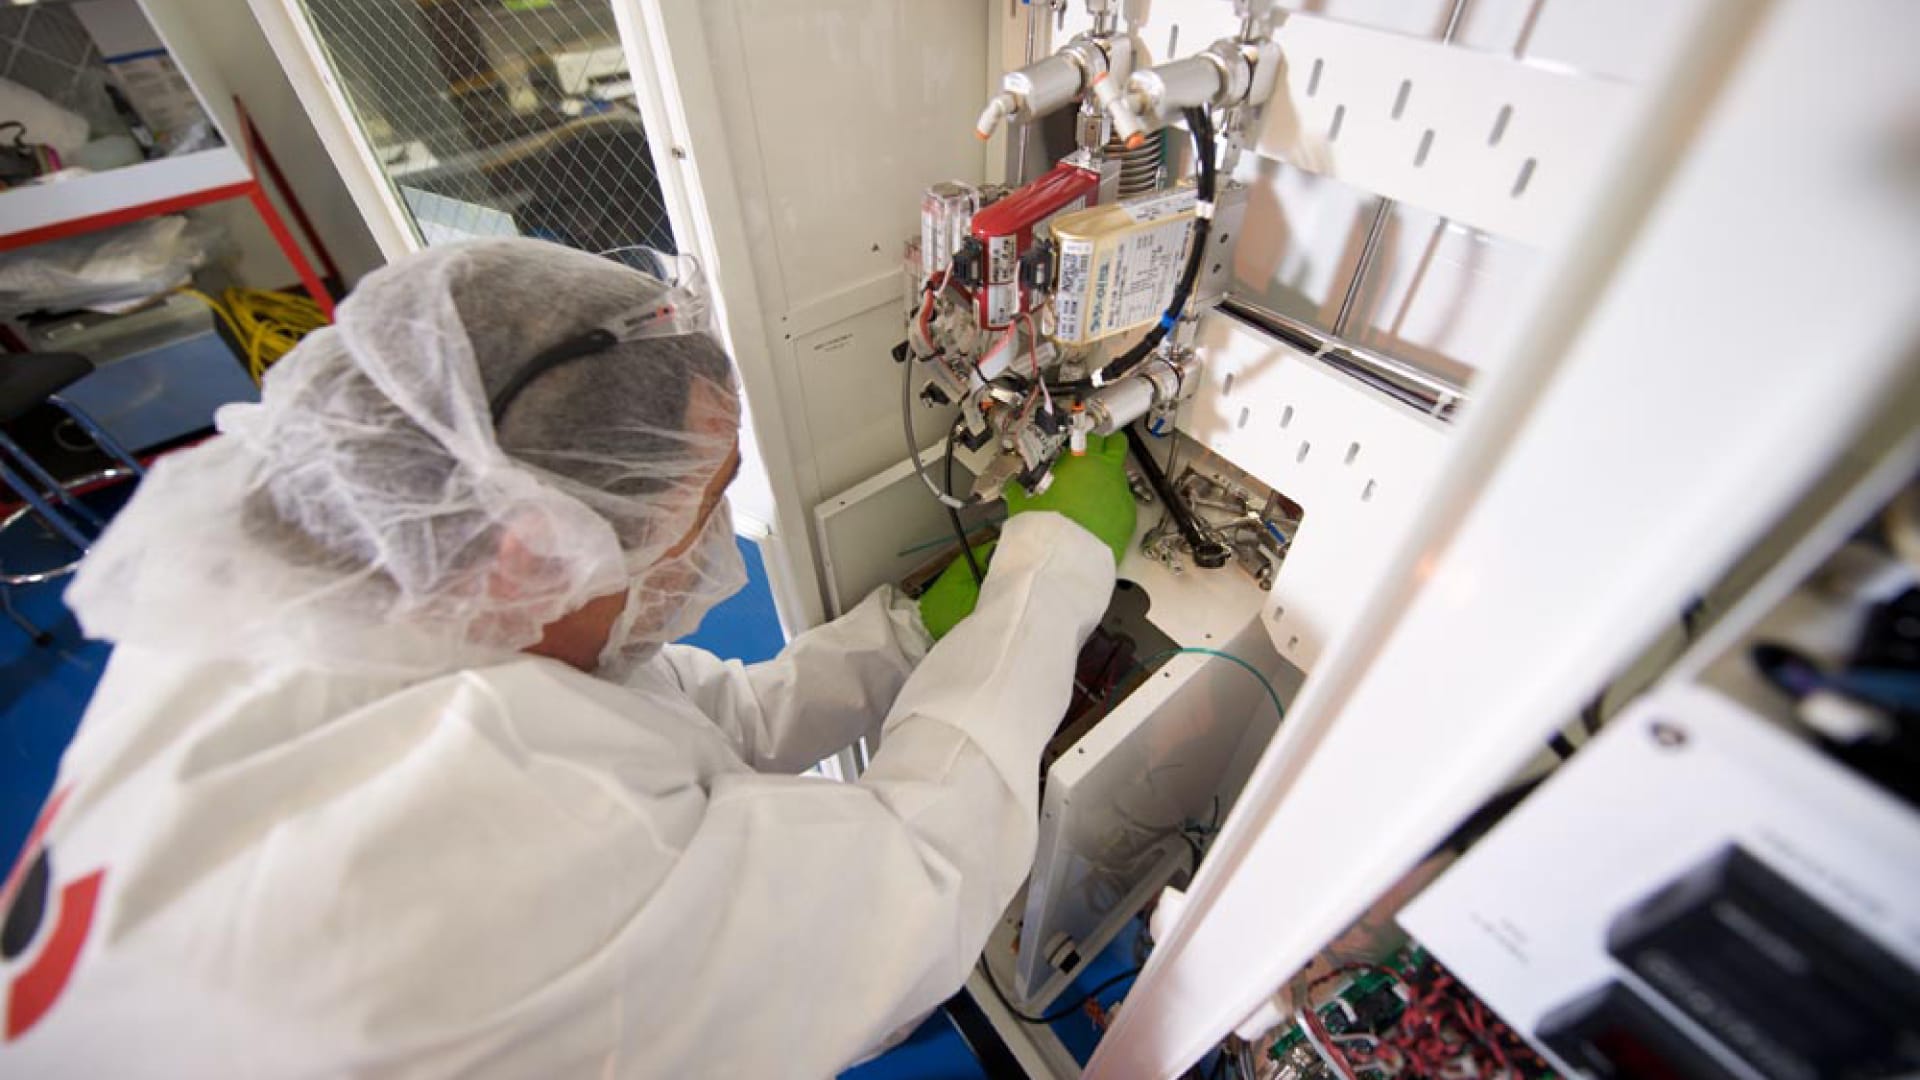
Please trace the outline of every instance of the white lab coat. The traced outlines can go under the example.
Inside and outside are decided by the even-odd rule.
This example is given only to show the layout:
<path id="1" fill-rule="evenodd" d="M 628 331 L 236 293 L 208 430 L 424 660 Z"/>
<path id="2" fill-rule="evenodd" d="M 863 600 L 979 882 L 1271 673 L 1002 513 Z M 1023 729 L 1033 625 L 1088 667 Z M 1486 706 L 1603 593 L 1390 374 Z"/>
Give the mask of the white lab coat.
<path id="1" fill-rule="evenodd" d="M 54 888 L 101 869 L 98 909 L 68 984 L 38 1023 L 0 1049 L 0 1074 L 25 1076 L 564 1075 L 827 1077 L 956 990 L 1029 867 L 1036 838 L 1038 758 L 1068 701 L 1076 651 L 1102 613 L 1115 576 L 1110 551 L 1066 518 L 1037 512 L 1010 520 L 976 613 L 930 651 L 912 605 L 879 593 L 839 620 L 798 637 L 776 661 L 749 667 L 672 646 L 619 686 L 538 657 L 404 685 L 119 650 L 56 782 L 65 797 L 46 832 Z M 884 713 L 884 744 L 858 784 L 792 775 L 862 734 Z M 10 976 L 33 960 L 39 942 L 3 970 Z"/>

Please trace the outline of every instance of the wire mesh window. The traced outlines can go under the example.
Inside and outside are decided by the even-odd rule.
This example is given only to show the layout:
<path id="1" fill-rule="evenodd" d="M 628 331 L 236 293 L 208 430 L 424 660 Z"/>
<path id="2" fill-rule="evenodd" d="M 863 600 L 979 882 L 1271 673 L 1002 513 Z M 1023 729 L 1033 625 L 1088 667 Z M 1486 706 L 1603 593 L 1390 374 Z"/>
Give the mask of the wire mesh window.
<path id="1" fill-rule="evenodd" d="M 609 0 L 301 0 L 361 126 L 422 239 L 429 244 L 477 236 L 522 235 L 548 239 L 594 253 L 643 244 L 671 252 L 676 248 Z"/>
<path id="2" fill-rule="evenodd" d="M 44 168 L 80 167 L 96 172 L 138 163 L 142 160 L 219 145 L 219 132 L 210 126 L 193 90 L 151 30 L 134 0 L 67 5 L 38 3 L 21 6 L 0 0 L 0 78 L 27 89 L 85 122 L 84 143 L 54 154 Z M 15 151 L 35 147 L 45 128 L 29 123 L 21 130 L 22 116 L 0 116 L 0 145 Z M 104 30 L 103 39 L 122 47 L 141 42 L 126 51 L 104 57 L 95 35 Z M 14 183 L 26 178 L 9 168 L 4 175 Z"/>
<path id="3" fill-rule="evenodd" d="M 0 7 L 0 77 L 25 86 L 59 105 L 83 116 L 93 130 L 112 129 L 125 130 L 108 95 L 109 79 L 97 47 L 72 12 L 57 6 L 36 5 L 27 7 Z"/>

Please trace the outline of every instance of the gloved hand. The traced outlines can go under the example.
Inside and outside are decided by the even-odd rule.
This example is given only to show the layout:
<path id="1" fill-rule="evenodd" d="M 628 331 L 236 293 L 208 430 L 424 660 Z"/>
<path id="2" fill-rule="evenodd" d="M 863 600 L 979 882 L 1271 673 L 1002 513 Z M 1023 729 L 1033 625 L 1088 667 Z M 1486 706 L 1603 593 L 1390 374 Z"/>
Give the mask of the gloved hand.
<path id="1" fill-rule="evenodd" d="M 1105 436 L 1089 435 L 1086 454 L 1063 457 L 1054 467 L 1052 484 L 1039 496 L 1028 496 L 1017 483 L 1010 483 L 1004 493 L 1010 516 L 1038 509 L 1058 512 L 1084 527 L 1113 551 L 1117 562 L 1122 558 L 1135 530 L 1137 509 L 1124 467 L 1128 446 L 1124 435 Z M 919 599 L 922 622 L 937 641 L 974 610 L 980 590 L 964 557 L 954 559 Z M 973 549 L 981 566 L 986 568 L 994 546 L 987 543 Z"/>
<path id="2" fill-rule="evenodd" d="M 919 607 L 923 623 L 935 641 L 939 640 L 973 610 L 978 601 L 979 587 L 964 556 L 956 556 L 919 598 Z M 996 544 L 990 542 L 973 547 L 975 557 L 984 572 Z"/>
<path id="3" fill-rule="evenodd" d="M 1037 510 L 1056 511 L 1085 528 L 1112 550 L 1117 564 L 1122 559 L 1131 540 L 1137 520 L 1137 509 L 1124 466 L 1129 447 L 1124 435 L 1101 436 L 1089 434 L 1085 454 L 1064 457 L 1054 465 L 1052 484 L 1038 496 L 1029 496 L 1016 484 L 1010 484 L 1004 492 L 1010 515 Z"/>

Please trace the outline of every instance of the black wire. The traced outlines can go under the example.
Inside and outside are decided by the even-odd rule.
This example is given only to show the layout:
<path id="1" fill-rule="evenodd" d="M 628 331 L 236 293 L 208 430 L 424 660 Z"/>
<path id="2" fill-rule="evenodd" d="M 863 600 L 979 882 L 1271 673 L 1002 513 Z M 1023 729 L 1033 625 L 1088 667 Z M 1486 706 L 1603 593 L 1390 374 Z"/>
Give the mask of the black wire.
<path id="1" fill-rule="evenodd" d="M 1611 688 L 1610 683 L 1583 706 L 1578 715 L 1579 723 L 1588 737 L 1598 734 L 1603 724 L 1602 714 L 1606 695 Z M 1697 633 L 1698 623 L 1705 607 L 1703 599 L 1696 598 L 1684 607 L 1680 615 L 1680 625 L 1686 640 L 1691 641 Z M 1577 748 L 1563 732 L 1555 732 L 1548 738 L 1548 748 L 1562 761 L 1570 759 Z M 1463 824 L 1462 831 L 1474 831 Z M 1469 825 L 1474 824 L 1474 820 L 1469 818 Z"/>
<path id="2" fill-rule="evenodd" d="M 1123 376 L 1158 347 L 1185 309 L 1203 263 L 1211 226 L 1211 218 L 1196 216 L 1189 258 L 1163 316 L 1138 343 L 1099 371 L 1100 382 L 1109 382 Z M 1197 196 L 1201 203 L 1212 203 L 1216 194 L 1217 180 L 1214 162 L 1216 143 L 1209 113 L 1203 108 L 1191 108 L 1183 111 L 1194 143 L 1198 171 Z M 1056 393 L 1081 393 L 1093 388 L 1093 378 L 1049 384 L 1049 391 Z"/>
<path id="3" fill-rule="evenodd" d="M 1024 1013 L 1014 1008 L 999 987 L 990 967 L 983 960 L 979 966 L 985 980 L 1000 1003 L 1011 1015 L 1027 1024 L 1048 1025 L 1072 1015 L 1090 1002 L 1097 1000 L 1100 994 L 1121 982 L 1140 974 L 1142 967 L 1135 967 L 1116 975 L 1097 986 L 1083 997 L 1066 1006 L 1037 1016 Z"/>
<path id="4" fill-rule="evenodd" d="M 951 525 L 976 584 L 984 584 L 984 573 L 971 547 L 962 521 L 957 510 L 950 505 L 945 505 Z M 960 425 L 956 422 L 949 430 L 946 440 L 944 466 L 944 493 L 948 498 L 953 498 L 953 472 L 956 441 Z"/>
<path id="5" fill-rule="evenodd" d="M 1189 880 L 1196 876 L 1198 868 L 1203 858 L 1203 851 L 1199 843 L 1190 835 L 1183 831 L 1181 835 L 1190 849 L 1192 860 L 1189 876 Z"/>
<path id="6" fill-rule="evenodd" d="M 1492 797 L 1456 827 L 1453 832 L 1433 851 L 1448 850 L 1462 854 L 1495 826 L 1505 815 L 1513 810 L 1544 782 L 1545 777 L 1539 777 L 1527 781 Z"/>
<path id="7" fill-rule="evenodd" d="M 1548 738 L 1548 745 L 1552 752 L 1562 760 L 1569 759 L 1574 753 L 1576 749 L 1563 733 L 1555 732 Z"/>
<path id="8" fill-rule="evenodd" d="M 1225 565 L 1232 553 L 1219 541 L 1208 537 L 1202 530 L 1192 510 L 1177 488 L 1173 485 L 1134 426 L 1128 426 L 1122 430 L 1141 473 L 1159 498 L 1192 551 L 1195 563 L 1203 569 L 1216 569 Z"/>
<path id="9" fill-rule="evenodd" d="M 606 329 L 596 329 L 561 342 L 537 355 L 516 371 L 490 401 L 490 410 L 493 423 L 498 426 L 511 405 L 531 382 L 553 369 L 611 348 L 619 342 L 616 336 Z"/>
<path id="10" fill-rule="evenodd" d="M 55 639 L 51 633 L 40 628 L 18 612 L 13 603 L 10 589 L 0 585 L 0 610 L 24 632 L 28 635 L 34 645 L 38 647 L 45 647 L 51 645 Z"/>
<path id="11" fill-rule="evenodd" d="M 1705 612 L 1705 598 L 1696 596 L 1684 606 L 1680 615 L 1680 620 L 1684 641 L 1691 643 L 1697 635 L 1700 621 Z"/>
<path id="12" fill-rule="evenodd" d="M 1599 733 L 1602 722 L 1601 712 L 1607 688 L 1603 688 L 1600 693 L 1596 694 L 1581 711 L 1579 716 L 1582 726 L 1589 736 Z"/>
<path id="13" fill-rule="evenodd" d="M 1598 734 L 1603 724 L 1603 711 L 1606 695 L 1613 688 L 1611 683 L 1601 689 L 1580 711 L 1578 718 L 1584 731 L 1589 735 Z M 1679 622 L 1685 642 L 1691 643 L 1697 635 L 1700 623 L 1705 611 L 1705 599 L 1696 596 L 1680 611 Z"/>

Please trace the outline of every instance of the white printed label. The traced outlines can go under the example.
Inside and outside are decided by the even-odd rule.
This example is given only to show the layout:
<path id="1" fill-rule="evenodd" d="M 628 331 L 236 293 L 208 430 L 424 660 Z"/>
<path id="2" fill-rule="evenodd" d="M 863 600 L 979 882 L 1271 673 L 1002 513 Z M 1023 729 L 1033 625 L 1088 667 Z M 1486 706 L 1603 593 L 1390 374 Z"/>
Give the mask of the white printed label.
<path id="1" fill-rule="evenodd" d="M 1017 274 L 1017 260 L 1016 239 L 1013 235 L 990 236 L 987 243 L 988 281 L 996 283 L 1013 282 Z"/>
<path id="2" fill-rule="evenodd" d="M 1197 195 L 1193 188 L 1189 187 L 1120 204 L 1121 208 L 1136 222 L 1153 221 L 1194 208 L 1197 202 Z"/>
<path id="3" fill-rule="evenodd" d="M 987 302 L 987 327 L 996 329 L 1008 326 L 1018 312 L 1019 290 L 1017 283 L 1007 282 L 985 285 Z"/>
<path id="4" fill-rule="evenodd" d="M 1152 321 L 1160 315 L 1170 300 L 1183 261 L 1191 219 L 1180 219 L 1141 232 L 1108 250 L 1092 269 L 1093 279 L 1086 320 L 1086 338 L 1093 339 Z"/>
<path id="5" fill-rule="evenodd" d="M 1085 316 L 1084 306 L 1094 249 L 1093 241 L 1078 239 L 1067 239 L 1062 242 L 1059 259 L 1059 279 L 1054 298 L 1054 309 L 1056 324 L 1056 336 L 1062 340 L 1076 342 L 1083 339 Z"/>

